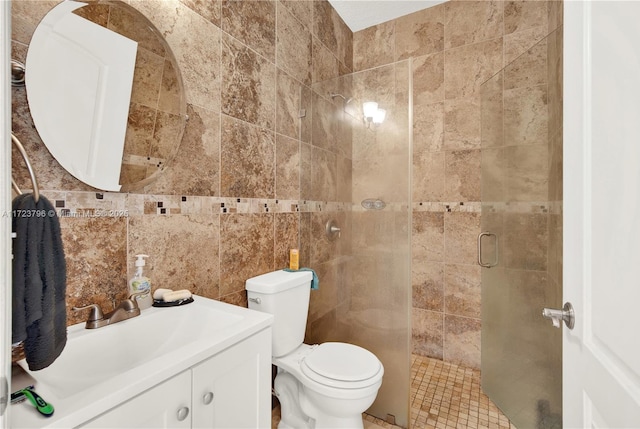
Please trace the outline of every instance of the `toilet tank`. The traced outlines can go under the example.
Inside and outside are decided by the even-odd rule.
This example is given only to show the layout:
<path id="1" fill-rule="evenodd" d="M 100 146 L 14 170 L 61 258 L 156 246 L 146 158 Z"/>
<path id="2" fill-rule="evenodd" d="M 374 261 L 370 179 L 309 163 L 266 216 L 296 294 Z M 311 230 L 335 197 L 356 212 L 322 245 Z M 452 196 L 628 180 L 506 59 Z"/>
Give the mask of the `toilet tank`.
<path id="1" fill-rule="evenodd" d="M 269 313 L 275 317 L 272 327 L 272 352 L 274 357 L 284 356 L 303 343 L 306 328 L 312 276 L 311 272 L 307 271 L 288 272 L 283 270 L 279 270 L 248 279 L 245 286 L 247 291 L 249 308 L 258 311 Z"/>

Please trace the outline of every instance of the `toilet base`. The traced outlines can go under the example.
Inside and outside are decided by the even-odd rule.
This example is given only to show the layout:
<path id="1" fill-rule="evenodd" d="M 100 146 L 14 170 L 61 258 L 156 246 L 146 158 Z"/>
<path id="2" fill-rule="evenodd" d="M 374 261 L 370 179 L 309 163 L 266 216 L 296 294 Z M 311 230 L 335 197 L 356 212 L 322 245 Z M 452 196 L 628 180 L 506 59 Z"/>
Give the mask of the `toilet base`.
<path id="1" fill-rule="evenodd" d="M 281 419 L 277 429 L 364 429 L 361 413 L 351 416 L 332 416 L 322 412 L 314 405 L 307 400 L 307 395 L 300 390 L 304 389 L 293 375 L 281 370 L 276 377 L 274 384 L 274 388 L 281 406 Z M 304 410 L 307 410 L 308 414 Z"/>

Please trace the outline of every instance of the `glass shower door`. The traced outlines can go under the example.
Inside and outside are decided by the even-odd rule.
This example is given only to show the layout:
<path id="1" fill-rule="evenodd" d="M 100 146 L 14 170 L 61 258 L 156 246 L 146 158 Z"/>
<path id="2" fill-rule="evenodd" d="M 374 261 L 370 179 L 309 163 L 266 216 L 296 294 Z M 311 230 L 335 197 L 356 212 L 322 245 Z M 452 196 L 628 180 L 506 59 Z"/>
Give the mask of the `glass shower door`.
<path id="1" fill-rule="evenodd" d="M 561 29 L 550 35 L 516 59 L 483 85 L 481 90 L 482 122 L 482 234 L 478 237 L 479 262 L 482 266 L 482 343 L 481 358 L 482 388 L 491 399 L 518 428 L 560 428 L 562 424 L 562 332 L 541 316 L 543 307 L 562 308 L 562 157 L 561 96 L 561 88 L 557 84 L 561 69 Z"/>
<path id="2" fill-rule="evenodd" d="M 325 198 L 336 198 L 336 206 L 328 203 L 322 213 L 311 214 L 310 243 L 311 267 L 319 271 L 321 285 L 318 293 L 311 296 L 310 342 L 342 341 L 361 346 L 375 354 L 384 365 L 383 382 L 375 401 L 367 413 L 406 428 L 409 422 L 410 373 L 410 306 L 411 302 L 410 257 L 411 212 L 410 195 L 411 147 L 410 119 L 411 66 L 408 60 L 316 83 L 313 87 L 310 124 L 308 115 L 303 119 L 311 129 L 311 144 L 302 152 L 301 187 L 303 200 L 323 200 L 317 189 L 335 184 L 335 190 L 325 194 Z M 364 102 L 375 102 L 387 112 L 382 123 L 377 124 L 364 118 L 363 106 Z M 333 218 L 339 225 L 342 234 L 333 240 L 325 236 L 324 224 Z"/>

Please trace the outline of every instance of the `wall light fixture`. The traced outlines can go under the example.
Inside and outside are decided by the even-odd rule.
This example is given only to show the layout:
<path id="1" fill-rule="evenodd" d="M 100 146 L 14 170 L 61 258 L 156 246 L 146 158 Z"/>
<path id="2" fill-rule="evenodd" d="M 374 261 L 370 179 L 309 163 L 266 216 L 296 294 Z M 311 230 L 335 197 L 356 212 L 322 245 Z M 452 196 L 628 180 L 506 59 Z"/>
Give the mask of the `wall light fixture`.
<path id="1" fill-rule="evenodd" d="M 383 122 L 386 116 L 386 110 L 379 108 L 377 102 L 363 102 L 363 110 L 364 120 L 368 127 L 370 127 L 370 124 L 379 125 Z"/>

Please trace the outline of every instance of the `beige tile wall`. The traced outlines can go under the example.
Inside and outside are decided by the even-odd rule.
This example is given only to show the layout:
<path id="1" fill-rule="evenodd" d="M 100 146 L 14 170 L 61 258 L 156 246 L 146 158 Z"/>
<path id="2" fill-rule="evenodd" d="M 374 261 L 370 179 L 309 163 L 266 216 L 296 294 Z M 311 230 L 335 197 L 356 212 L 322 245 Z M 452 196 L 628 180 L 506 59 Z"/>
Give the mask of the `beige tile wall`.
<path id="1" fill-rule="evenodd" d="M 481 152 L 482 125 L 492 121 L 482 118 L 479 92 L 482 84 L 560 25 L 561 9 L 555 1 L 452 1 L 354 33 L 354 69 L 363 70 L 407 58 L 413 58 L 413 176 L 412 180 L 413 206 L 412 266 L 413 310 L 413 349 L 416 353 L 471 367 L 480 366 L 480 269 L 476 263 L 476 236 L 480 232 L 481 168 L 482 157 L 496 155 Z M 517 147 L 511 148 L 510 159 L 518 161 L 518 168 L 525 168 L 531 172 L 526 183 L 510 183 L 509 195 L 515 201 L 547 201 L 547 121 L 546 64 L 547 44 L 536 48 L 546 61 L 512 65 L 505 75 L 505 84 L 508 88 L 504 111 L 519 112 L 506 119 L 505 129 L 483 131 L 505 133 L 505 139 L 519 140 L 521 145 L 530 145 L 534 141 L 544 143 L 534 155 Z M 545 230 L 532 245 L 545 246 L 549 238 Z M 507 256 L 513 263 L 523 256 L 517 252 Z M 555 170 L 560 171 L 559 152 L 556 148 Z M 510 220 L 516 228 L 522 220 L 516 217 Z M 552 244 L 558 249 L 559 244 L 556 238 Z"/>
<path id="2" fill-rule="evenodd" d="M 329 215 L 345 223 L 344 206 L 336 202 L 339 195 L 349 202 L 351 193 L 337 186 L 339 175 L 349 175 L 350 163 L 336 149 L 321 147 L 327 132 L 335 134 L 332 145 L 340 135 L 334 124 L 313 124 L 299 120 L 299 110 L 316 108 L 333 107 L 322 94 L 312 95 L 311 85 L 351 72 L 353 57 L 351 32 L 326 0 L 304 1 L 165 0 L 161 1 L 126 1 L 145 15 L 166 39 L 180 67 L 186 95 L 188 120 L 177 158 L 157 182 L 131 194 L 97 193 L 62 170 L 44 147 L 31 122 L 24 89 L 13 89 L 13 129 L 23 142 L 37 172 L 44 194 L 59 207 L 68 266 L 67 307 L 95 302 L 107 310 L 127 294 L 127 281 L 133 273 L 133 255 L 143 252 L 150 255 L 146 269 L 154 287 L 185 288 L 208 297 L 245 306 L 244 279 L 288 265 L 289 248 L 301 246 L 301 265 L 318 268 L 323 278 L 322 292 L 312 300 L 310 323 L 323 318 L 344 292 L 338 265 L 324 263 L 340 257 L 340 244 L 315 241 Z M 12 3 L 12 56 L 24 62 L 31 35 L 40 19 L 59 1 L 18 0 Z M 319 168 L 311 188 L 300 186 L 300 169 L 310 165 Z M 30 189 L 29 179 L 15 155 L 13 174 L 22 188 Z M 68 312 L 70 324 L 82 320 L 84 315 Z"/>
<path id="3" fill-rule="evenodd" d="M 479 272 L 474 263 L 475 239 L 480 223 L 480 114 L 478 92 L 480 84 L 561 24 L 561 9 L 554 1 L 504 1 L 450 2 L 367 29 L 352 35 L 326 0 L 230 1 L 169 0 L 161 2 L 129 1 L 159 28 L 179 63 L 186 94 L 189 119 L 177 157 L 165 175 L 139 193 L 123 194 L 96 193 L 64 172 L 44 148 L 31 123 L 24 89 L 13 89 L 13 126 L 34 163 L 46 195 L 68 212 L 99 213 L 97 217 L 66 217 L 61 220 L 69 267 L 68 306 L 98 302 L 107 309 L 126 294 L 126 281 L 132 273 L 132 255 L 144 251 L 151 255 L 147 270 L 156 287 L 188 288 L 215 299 L 247 305 L 241 282 L 248 277 L 286 265 L 289 247 L 301 246 L 301 263 L 318 269 L 324 278 L 322 293 L 311 298 L 310 335 L 320 339 L 336 327 L 351 284 L 340 256 L 349 252 L 338 243 L 315 239 L 330 216 L 349 227 L 351 220 L 342 202 L 351 202 L 351 146 L 330 146 L 341 134 L 341 124 L 298 121 L 299 108 L 335 110 L 320 83 L 357 71 L 413 57 L 414 113 L 413 335 L 415 352 L 474 367 L 479 366 Z M 24 60 L 34 25 L 57 1 L 13 1 L 13 57 Z M 549 127 L 549 161 L 561 175 L 560 121 Z M 560 87 L 550 87 L 548 105 L 561 113 Z M 561 69 L 557 53 L 562 40 L 558 36 L 548 52 L 555 52 L 555 72 Z M 23 187 L 29 188 L 27 174 L 14 167 L 14 176 Z M 561 254 L 561 240 L 548 236 L 554 255 Z M 561 258 L 551 260 L 558 279 Z M 561 201 L 561 189 L 550 189 L 557 199 Z M 70 313 L 70 323 L 82 318 Z M 554 229 L 562 231 L 557 217 Z"/>

